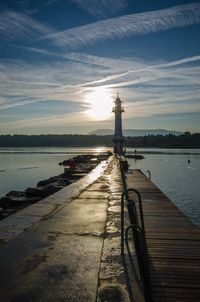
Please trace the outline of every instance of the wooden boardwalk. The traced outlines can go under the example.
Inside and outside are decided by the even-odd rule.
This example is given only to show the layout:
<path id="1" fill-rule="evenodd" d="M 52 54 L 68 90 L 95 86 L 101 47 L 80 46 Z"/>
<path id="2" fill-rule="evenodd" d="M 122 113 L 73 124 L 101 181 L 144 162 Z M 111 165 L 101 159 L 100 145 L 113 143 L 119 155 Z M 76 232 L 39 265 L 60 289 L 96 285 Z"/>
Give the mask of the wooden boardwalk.
<path id="1" fill-rule="evenodd" d="M 143 173 L 139 170 L 132 170 L 126 175 L 127 187 L 137 189 L 141 194 L 142 198 L 147 244 L 150 270 L 150 274 L 153 296 L 153 301 L 158 302 L 166 301 L 187 302 L 200 302 L 200 230 L 191 223 L 188 219 Z"/>

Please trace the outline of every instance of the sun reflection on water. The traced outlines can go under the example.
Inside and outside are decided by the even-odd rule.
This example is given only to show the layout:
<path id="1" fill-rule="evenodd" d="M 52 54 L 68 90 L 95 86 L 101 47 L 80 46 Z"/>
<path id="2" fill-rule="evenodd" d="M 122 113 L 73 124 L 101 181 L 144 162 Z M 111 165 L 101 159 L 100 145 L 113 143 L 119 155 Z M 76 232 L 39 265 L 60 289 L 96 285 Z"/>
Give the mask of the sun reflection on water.
<path id="1" fill-rule="evenodd" d="M 111 148 L 105 147 L 97 147 L 93 149 L 93 152 L 96 153 L 104 153 L 108 151 L 111 151 Z"/>

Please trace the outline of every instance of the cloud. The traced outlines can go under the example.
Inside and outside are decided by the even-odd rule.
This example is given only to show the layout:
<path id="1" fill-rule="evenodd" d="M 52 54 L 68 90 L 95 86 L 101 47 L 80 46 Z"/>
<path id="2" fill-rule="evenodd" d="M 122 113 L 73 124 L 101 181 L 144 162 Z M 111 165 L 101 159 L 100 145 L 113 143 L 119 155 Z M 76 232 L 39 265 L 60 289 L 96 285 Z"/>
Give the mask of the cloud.
<path id="1" fill-rule="evenodd" d="M 84 103 L 83 96 L 79 85 L 85 82 L 86 78 L 91 81 L 94 77 L 101 78 L 104 74 L 104 72 L 93 67 L 82 64 L 78 62 L 68 61 L 64 62 L 42 63 L 38 65 L 29 64 L 19 60 L 2 60 L 0 63 L 0 88 L 2 101 L 0 104 L 0 110 L 2 109 L 14 107 L 23 106 L 32 102 L 36 102 L 44 100 L 52 100 L 80 102 Z"/>
<path id="2" fill-rule="evenodd" d="M 22 127 L 34 127 L 34 123 L 46 127 L 51 126 L 51 118 L 55 125 L 61 127 L 65 125 L 65 118 L 67 119 L 66 124 L 70 121 L 71 125 L 76 125 L 76 120 L 79 119 L 79 113 L 89 108 L 83 106 L 87 103 L 87 94 L 97 87 L 103 87 L 111 92 L 114 98 L 118 90 L 125 101 L 126 119 L 141 116 L 152 116 L 159 114 L 192 111 L 200 111 L 198 100 L 200 93 L 199 83 L 200 67 L 200 55 L 169 62 L 158 61 L 148 62 L 146 60 L 129 58 L 112 59 L 104 57 L 92 56 L 85 53 L 70 52 L 70 53 L 61 54 L 61 60 L 43 62 L 37 65 L 29 64 L 19 60 L 0 60 L 0 89 L 1 93 L 0 104 L 0 115 L 11 113 L 9 123 L 2 123 L 3 130 L 16 127 L 20 129 L 21 125 L 25 125 Z M 74 102 L 79 109 L 73 115 L 58 114 L 54 117 L 52 114 L 51 102 L 48 101 L 54 101 L 54 107 L 56 101 L 67 102 L 63 106 L 69 114 L 73 111 L 69 102 Z M 40 103 L 46 108 L 44 122 L 41 116 L 38 120 L 28 115 L 28 106 Z M 22 121 L 14 121 L 20 106 L 22 106 L 25 113 L 27 105 L 27 118 Z M 84 127 L 90 123 L 89 116 L 81 119 Z M 38 50 L 43 55 L 56 55 L 59 59 L 59 54 Z M 27 48 L 30 52 L 36 49 Z"/>
<path id="3" fill-rule="evenodd" d="M 59 127 L 74 126 L 78 125 L 81 127 L 83 123 L 87 121 L 88 117 L 82 112 L 75 112 L 77 113 L 72 113 L 66 114 L 42 117 L 36 117 L 26 118 L 19 120 L 12 121 L 6 122 L 2 122 L 0 123 L 1 127 L 1 130 L 4 130 L 12 128 L 12 129 L 23 128 L 32 127 L 30 128 L 47 127 Z M 79 117 L 78 121 L 77 119 L 77 114 Z"/>
<path id="4" fill-rule="evenodd" d="M 70 0 L 71 2 L 76 4 L 77 5 L 82 9 L 86 11 L 93 16 L 97 17 L 98 18 L 104 18 L 113 15 L 127 6 L 127 0 L 79 0 Z M 46 6 L 49 6 L 56 3 L 62 1 L 60 0 L 49 0 L 46 2 Z M 67 5 L 68 5 L 67 1 L 65 0 L 66 4 Z"/>
<path id="5" fill-rule="evenodd" d="M 155 62 L 151 62 L 151 65 L 148 61 L 138 58 L 131 58 L 114 59 L 105 57 L 101 57 L 87 54 L 86 53 L 72 52 L 61 54 L 40 49 L 27 47 L 23 47 L 24 50 L 40 53 L 43 55 L 54 56 L 64 59 L 82 63 L 81 66 L 88 65 L 89 68 L 91 64 L 94 70 L 98 70 L 99 76 L 102 74 L 102 77 L 98 77 L 96 71 L 95 72 L 94 79 L 91 81 L 79 81 L 79 83 L 73 83 L 73 87 L 89 87 L 89 89 L 98 85 L 104 85 L 108 88 L 122 87 L 127 86 L 134 85 L 158 79 L 159 78 L 164 78 L 169 75 L 172 71 L 165 72 L 165 69 L 186 65 L 200 61 L 200 55 L 189 57 L 174 61 L 168 62 L 161 61 L 157 60 Z M 195 73 L 199 73 L 198 68 L 192 67 L 192 71 L 191 78 L 194 82 Z M 62 87 L 64 88 L 71 87 L 68 85 L 60 86 L 59 89 Z M 88 79 L 87 75 L 84 79 Z M 86 72 L 87 67 L 84 67 Z M 188 72 L 190 67 L 187 67 Z M 176 85 L 176 82 L 171 83 Z M 188 77 L 186 81 L 189 81 Z M 180 80 L 180 73 L 179 78 Z"/>
<path id="6" fill-rule="evenodd" d="M 200 23 L 200 3 L 189 4 L 176 6 L 166 9 L 154 11 L 150 11 L 142 13 L 123 16 L 104 20 L 82 26 L 69 29 L 59 32 L 47 35 L 39 39 L 41 40 L 47 40 L 60 47 L 65 47 L 68 49 L 74 49 L 110 39 L 122 38 L 134 35 L 143 35 L 160 31 L 168 30 L 174 28 Z"/>
<path id="7" fill-rule="evenodd" d="M 165 85 L 169 84 L 175 86 L 182 85 L 193 85 L 198 84 L 200 56 L 194 56 L 171 62 L 160 63 L 160 62 L 149 65 L 146 61 L 132 60 L 124 59 L 124 71 L 122 67 L 116 68 L 118 65 L 117 60 L 106 58 L 94 57 L 95 64 L 89 66 L 86 53 L 80 57 L 77 53 L 78 59 L 84 58 L 82 62 L 78 62 L 74 61 L 75 53 L 72 54 L 73 59 L 72 61 L 67 60 L 63 62 L 40 64 L 40 66 L 28 64 L 21 61 L 6 60 L 0 62 L 0 87 L 2 97 L 10 96 L 15 97 L 19 97 L 20 103 L 22 96 L 33 98 L 36 100 L 42 98 L 48 100 L 65 100 L 69 98 L 74 101 L 80 100 L 90 90 L 101 85 L 106 88 L 111 89 L 133 86 L 150 82 L 151 83 L 158 79 L 166 79 Z M 123 59 L 119 59 L 120 65 L 123 66 Z M 15 101 L 11 100 L 14 107 L 16 103 L 16 98 Z M 101 64 L 101 68 L 96 64 Z M 66 57 L 71 58 L 70 54 Z M 89 55 L 89 62 L 91 58 Z"/>
<path id="8" fill-rule="evenodd" d="M 91 55 L 87 53 L 79 52 L 67 52 L 63 53 L 55 52 L 44 49 L 34 48 L 36 47 L 17 46 L 17 48 L 47 56 L 50 56 L 82 63 L 87 65 L 92 65 L 109 70 L 110 69 L 115 70 L 120 72 L 121 71 L 130 70 L 130 68 L 137 69 L 142 67 L 147 67 L 148 63 L 149 64 L 147 60 L 134 57 L 134 61 L 132 58 L 124 57 L 121 59 L 116 59 Z M 158 63 L 158 59 L 156 62 Z"/>
<path id="9" fill-rule="evenodd" d="M 163 71 L 167 68 L 171 68 L 182 65 L 200 61 L 200 55 L 189 57 L 183 59 L 170 62 L 160 63 L 162 64 L 159 63 L 152 65 L 145 63 L 147 62 L 140 63 L 137 60 L 135 66 L 132 66 L 135 64 L 130 61 L 125 61 L 125 63 L 128 62 L 129 66 L 129 70 L 121 73 L 115 74 L 110 75 L 99 80 L 95 80 L 91 82 L 85 83 L 81 85 L 82 87 L 87 86 L 89 86 L 95 84 L 99 84 L 111 81 L 115 81 L 114 82 L 113 84 L 105 84 L 105 87 L 113 88 L 114 87 L 120 87 L 143 83 L 143 82 L 147 82 L 158 78 L 162 78 L 169 74 L 169 72 Z M 197 68 L 192 68 L 192 72 L 195 77 L 195 70 L 199 75 L 199 69 Z M 122 81 L 122 78 L 128 78 L 128 81 Z M 131 70 L 130 67 L 134 67 Z M 133 78 L 135 79 L 131 79 L 131 75 Z M 118 83 L 117 79 L 119 79 Z M 189 70 L 188 67 L 187 70 Z"/>
<path id="10" fill-rule="evenodd" d="M 39 22 L 34 20 L 33 18 L 22 13 L 9 10 L 4 10 L 4 11 L 0 13 L 0 30 L 1 28 L 0 35 L 0 45 L 4 45 L 8 42 L 12 41 L 16 39 L 19 41 L 22 40 L 30 41 L 47 34 L 49 34 L 53 32 L 51 29 Z"/>
<path id="11" fill-rule="evenodd" d="M 88 0 L 70 0 L 73 2 L 80 6 L 80 7 L 88 12 L 92 15 L 100 18 L 109 16 L 114 14 L 127 6 L 127 1 L 125 0 L 92 0 L 94 1 Z"/>

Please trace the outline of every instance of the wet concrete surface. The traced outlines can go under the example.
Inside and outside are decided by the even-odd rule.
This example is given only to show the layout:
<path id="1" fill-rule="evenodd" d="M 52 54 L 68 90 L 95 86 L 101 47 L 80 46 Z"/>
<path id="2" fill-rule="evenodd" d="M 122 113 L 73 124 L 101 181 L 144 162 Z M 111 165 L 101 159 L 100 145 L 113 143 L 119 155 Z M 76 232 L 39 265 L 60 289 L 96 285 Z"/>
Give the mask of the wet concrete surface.
<path id="1" fill-rule="evenodd" d="M 64 189 L 55 194 L 52 199 L 48 198 L 40 202 L 41 214 L 38 207 L 32 216 L 30 208 L 28 213 L 29 219 L 39 218 L 33 222 L 32 226 L 23 231 L 23 226 L 26 219 L 25 211 L 21 221 L 21 232 L 0 248 L 0 302 L 45 301 L 86 302 L 115 302 L 129 302 L 129 297 L 125 277 L 123 263 L 120 253 L 120 199 L 122 186 L 118 163 L 116 159 L 112 159 L 104 169 L 99 169 L 100 173 L 93 172 L 93 182 L 90 174 L 86 180 L 85 190 L 83 180 L 79 188 L 79 194 L 72 195 Z M 50 207 L 46 214 L 44 204 Z M 20 225 L 18 217 L 16 223 Z"/>
<path id="2" fill-rule="evenodd" d="M 1 268 L 0 281 L 0 302 L 15 301 L 23 302 L 32 301 L 69 301 L 73 302 L 78 301 L 95 301 L 98 278 L 98 273 L 103 239 L 89 236 L 84 237 L 72 235 L 50 235 L 47 233 L 41 233 L 29 231 L 24 233 L 12 240 L 2 249 L 0 249 Z"/>
<path id="3" fill-rule="evenodd" d="M 66 188 L 37 204 L 23 210 L 3 221 L 5 229 L 12 239 L 0 248 L 0 301 L 71 301 L 95 301 L 97 289 L 100 261 L 101 259 L 107 213 L 108 193 L 103 190 L 106 185 L 108 191 L 107 179 L 102 180 L 99 184 L 96 180 L 103 174 L 106 167 L 104 163 L 83 180 Z M 20 233 L 12 234 L 11 230 L 16 228 Z M 87 186 L 90 191 L 85 190 Z"/>
<path id="4" fill-rule="evenodd" d="M 99 192 L 96 198 L 92 198 L 88 199 L 83 198 L 75 199 L 70 203 L 64 207 L 50 218 L 48 219 L 44 219 L 39 225 L 34 227 L 35 231 L 39 232 L 43 232 L 73 234 L 77 234 L 84 235 L 84 234 L 97 235 L 98 236 L 104 234 L 106 215 L 107 217 L 107 199 L 98 198 L 101 193 Z M 81 193 L 80 197 L 83 195 Z"/>
<path id="5" fill-rule="evenodd" d="M 106 302 L 104 301 L 113 302 L 126 302 L 130 301 L 129 295 L 126 283 L 124 271 L 123 261 L 121 255 L 120 244 L 121 240 L 120 227 L 120 214 L 121 210 L 120 205 L 121 195 L 123 188 L 118 162 L 116 160 L 111 168 L 108 168 L 104 175 L 109 174 L 109 183 L 108 210 L 106 225 L 106 236 L 104 240 L 101 261 L 99 279 L 99 285 L 98 289 L 97 302 Z"/>
<path id="6" fill-rule="evenodd" d="M 14 214 L 6 218 L 0 222 L 0 245 L 2 245 L 6 242 L 19 235 L 23 231 L 40 222 L 45 217 L 53 214 L 74 198 L 78 197 L 82 191 L 83 191 L 100 177 L 103 176 L 111 157 L 107 162 L 103 161 L 93 170 L 89 173 L 83 178 L 76 182 L 66 187 L 54 194 Z"/>

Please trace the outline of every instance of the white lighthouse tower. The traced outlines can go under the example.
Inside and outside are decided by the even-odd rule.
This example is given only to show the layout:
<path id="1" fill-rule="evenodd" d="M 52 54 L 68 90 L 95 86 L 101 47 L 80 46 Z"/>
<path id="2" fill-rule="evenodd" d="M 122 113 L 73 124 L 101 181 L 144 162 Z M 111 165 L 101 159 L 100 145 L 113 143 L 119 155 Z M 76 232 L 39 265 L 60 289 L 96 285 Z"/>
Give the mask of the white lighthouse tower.
<path id="1" fill-rule="evenodd" d="M 115 114 L 115 129 L 113 141 L 114 143 L 114 153 L 119 154 L 117 155 L 122 155 L 123 151 L 123 142 L 124 140 L 122 130 L 122 112 L 124 112 L 124 108 L 121 105 L 122 102 L 120 98 L 119 99 L 119 94 L 117 94 L 117 97 L 115 101 L 115 105 L 113 108 L 112 112 L 116 113 Z"/>

